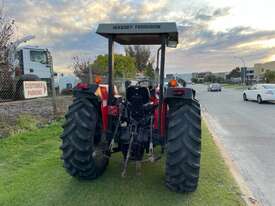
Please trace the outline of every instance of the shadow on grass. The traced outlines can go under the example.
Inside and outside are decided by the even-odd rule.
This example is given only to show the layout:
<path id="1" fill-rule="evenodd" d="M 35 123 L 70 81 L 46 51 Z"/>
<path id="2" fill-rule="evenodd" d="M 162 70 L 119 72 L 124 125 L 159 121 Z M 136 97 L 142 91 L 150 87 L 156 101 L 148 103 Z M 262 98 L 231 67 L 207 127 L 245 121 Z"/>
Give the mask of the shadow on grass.
<path id="1" fill-rule="evenodd" d="M 81 200 L 81 205 L 155 205 L 181 205 L 191 194 L 182 194 L 171 192 L 165 187 L 164 180 L 164 173 L 163 160 L 154 164 L 145 164 L 142 168 L 142 176 L 136 176 L 134 165 L 129 165 L 128 174 L 126 178 L 121 178 L 121 169 L 118 154 L 114 158 L 112 158 L 108 167 L 104 175 L 93 181 L 86 181 L 68 177 L 66 182 L 64 182 L 63 186 L 58 198 L 54 201 L 55 203 L 60 202 L 60 204 L 73 205 L 79 203 Z M 80 199 L 84 197 L 84 201 Z"/>

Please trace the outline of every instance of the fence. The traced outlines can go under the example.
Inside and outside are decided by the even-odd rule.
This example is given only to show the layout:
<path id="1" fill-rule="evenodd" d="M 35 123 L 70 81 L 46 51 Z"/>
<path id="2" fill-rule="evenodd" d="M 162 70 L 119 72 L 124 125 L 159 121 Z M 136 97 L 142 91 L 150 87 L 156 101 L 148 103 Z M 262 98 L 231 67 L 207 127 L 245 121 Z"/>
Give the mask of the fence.
<path id="1" fill-rule="evenodd" d="M 51 68 L 51 77 L 47 79 L 40 79 L 46 81 L 47 85 L 48 93 L 48 98 L 39 98 L 42 100 L 29 99 L 31 100 L 24 100 L 25 103 L 12 104 L 17 105 L 15 109 L 9 112 L 23 113 L 27 110 L 31 115 L 32 110 L 31 107 L 32 103 L 34 108 L 38 105 L 46 108 L 48 114 L 51 109 L 51 114 L 55 117 L 61 114 L 62 116 L 64 113 L 64 111 L 67 107 L 68 97 L 72 99 L 72 95 L 70 91 L 67 94 L 63 93 L 57 95 L 55 94 L 54 79 L 53 81 L 54 75 Z M 8 71 L 8 66 L 0 64 L 0 107 L 6 102 L 15 102 L 18 100 L 23 100 L 24 98 L 24 91 L 23 86 L 24 78 L 22 79 L 19 75 L 15 75 L 19 77 L 13 77 L 12 73 Z M 117 89 L 120 94 L 125 94 L 125 82 L 129 78 L 117 78 L 117 77 L 112 80 Z M 107 76 L 102 76 L 102 83 L 107 85 Z M 47 106 L 43 105 L 43 101 L 47 102 Z M 32 80 L 40 80 L 34 78 Z M 27 105 L 27 107 L 21 106 L 23 105 Z M 30 80 L 29 78 L 26 78 L 26 80 Z M 97 75 L 93 75 L 94 78 Z M 63 107 L 59 105 L 63 105 Z"/>
<path id="2" fill-rule="evenodd" d="M 5 101 L 9 101 L 15 98 L 16 94 L 16 85 L 14 80 L 12 77 L 12 72 L 10 72 L 8 66 L 3 64 L 0 64 L 0 102 Z"/>
<path id="3" fill-rule="evenodd" d="M 24 95 L 23 82 L 26 81 L 35 81 L 40 80 L 37 76 L 28 74 L 24 75 L 16 74 L 16 76 L 14 72 L 10 71 L 8 66 L 3 64 L 0 64 L 0 102 L 4 102 L 24 99 Z M 47 83 L 49 90 L 51 85 L 50 78 L 47 82 Z"/>
<path id="4" fill-rule="evenodd" d="M 62 98 L 60 98 L 57 100 L 56 95 L 56 91 L 54 85 L 54 76 L 53 71 L 51 66 L 51 75 L 49 78 L 45 79 L 40 79 L 35 75 L 25 74 L 27 75 L 20 75 L 16 74 L 16 75 L 12 72 L 10 71 L 8 65 L 2 64 L 0 64 L 0 104 L 4 102 L 11 102 L 25 99 L 24 97 L 24 93 L 23 82 L 26 81 L 45 81 L 47 86 L 48 95 L 48 99 L 50 99 L 52 103 L 52 113 L 54 117 L 60 113 L 58 110 L 57 105 L 57 101 Z M 32 100 L 27 100 L 30 101 Z"/>

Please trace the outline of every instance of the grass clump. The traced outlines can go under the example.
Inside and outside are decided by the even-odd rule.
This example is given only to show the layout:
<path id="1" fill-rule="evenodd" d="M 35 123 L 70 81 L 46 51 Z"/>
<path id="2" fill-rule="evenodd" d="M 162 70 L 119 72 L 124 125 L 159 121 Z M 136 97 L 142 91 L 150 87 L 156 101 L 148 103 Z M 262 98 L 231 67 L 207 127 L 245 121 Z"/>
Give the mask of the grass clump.
<path id="1" fill-rule="evenodd" d="M 20 115 L 14 120 L 13 121 L 7 118 L 2 118 L 0 121 L 0 138 L 4 138 L 7 137 L 20 133 L 28 131 L 32 131 L 38 128 L 38 125 L 40 128 L 43 124 L 38 118 L 33 116 L 29 114 L 24 114 Z"/>
<path id="2" fill-rule="evenodd" d="M 35 130 L 36 129 L 39 122 L 36 118 L 28 114 L 23 114 L 25 115 L 20 115 L 16 120 L 16 128 L 17 126 L 18 130 L 24 131 L 28 131 Z"/>

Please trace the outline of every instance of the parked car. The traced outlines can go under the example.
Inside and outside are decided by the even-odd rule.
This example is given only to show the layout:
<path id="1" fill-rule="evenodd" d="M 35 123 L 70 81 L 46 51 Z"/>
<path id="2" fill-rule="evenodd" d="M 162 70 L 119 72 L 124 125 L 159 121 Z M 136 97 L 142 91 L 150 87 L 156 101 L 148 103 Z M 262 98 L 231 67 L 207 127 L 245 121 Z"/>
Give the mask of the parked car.
<path id="1" fill-rule="evenodd" d="M 275 101 L 275 84 L 255 84 L 248 89 L 243 92 L 243 100 L 245 101 L 252 100 L 256 101 L 260 104 L 265 101 Z"/>
<path id="2" fill-rule="evenodd" d="M 66 89 L 62 89 L 61 94 L 62 95 L 72 95 L 73 93 L 73 89 L 71 88 L 64 88 Z"/>
<path id="3" fill-rule="evenodd" d="M 208 90 L 209 92 L 216 91 L 221 91 L 222 90 L 222 86 L 218 83 L 212 83 L 214 84 L 209 84 L 208 86 Z"/>

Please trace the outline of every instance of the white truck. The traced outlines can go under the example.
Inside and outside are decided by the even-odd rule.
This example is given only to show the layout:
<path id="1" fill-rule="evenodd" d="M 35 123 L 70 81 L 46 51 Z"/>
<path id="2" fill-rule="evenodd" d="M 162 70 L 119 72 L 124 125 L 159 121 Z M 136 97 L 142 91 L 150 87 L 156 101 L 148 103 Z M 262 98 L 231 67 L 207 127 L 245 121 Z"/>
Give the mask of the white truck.
<path id="1" fill-rule="evenodd" d="M 51 60 L 51 56 L 48 50 L 45 48 L 40 47 L 36 46 L 25 46 L 18 49 L 17 48 L 16 56 L 16 60 L 14 78 L 16 82 L 15 95 L 15 99 L 22 99 L 24 98 L 23 93 L 23 81 L 37 81 L 39 80 L 44 81 L 47 83 L 47 87 L 50 92 L 51 88 L 51 64 L 52 66 Z"/>
<path id="2" fill-rule="evenodd" d="M 21 73 L 21 75 L 27 75 L 25 74 L 34 75 L 43 80 L 43 79 L 47 80 L 51 78 L 50 66 L 47 59 L 48 59 L 47 55 L 49 53 L 47 49 L 36 46 L 26 46 L 19 49 L 18 48 L 17 54 L 17 58 L 19 62 L 18 66 L 15 71 Z"/>
<path id="3" fill-rule="evenodd" d="M 46 81 L 48 86 L 48 91 L 51 91 L 51 62 L 49 62 L 49 56 L 51 55 L 48 50 L 48 49 L 40 47 L 34 46 L 26 46 L 21 48 L 17 52 L 17 58 L 19 61 L 19 65 L 16 69 L 17 76 L 24 79 L 24 81 L 29 80 L 37 80 Z M 55 88 L 57 93 L 61 94 L 64 92 L 70 93 L 73 87 L 75 87 L 78 82 L 80 82 L 79 78 L 72 74 L 54 73 L 54 82 Z"/>
<path id="4" fill-rule="evenodd" d="M 52 59 L 50 52 L 46 48 L 42 48 L 37 46 L 29 46 L 19 47 L 19 45 L 35 38 L 33 35 L 29 35 L 9 44 L 6 50 L 8 55 L 7 62 L 2 62 L 0 65 L 0 100 L 15 99 L 24 99 L 23 82 L 26 81 L 36 81 L 41 80 L 47 82 L 48 88 L 50 88 Z"/>

